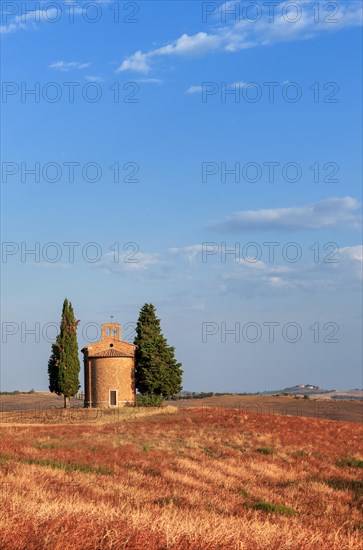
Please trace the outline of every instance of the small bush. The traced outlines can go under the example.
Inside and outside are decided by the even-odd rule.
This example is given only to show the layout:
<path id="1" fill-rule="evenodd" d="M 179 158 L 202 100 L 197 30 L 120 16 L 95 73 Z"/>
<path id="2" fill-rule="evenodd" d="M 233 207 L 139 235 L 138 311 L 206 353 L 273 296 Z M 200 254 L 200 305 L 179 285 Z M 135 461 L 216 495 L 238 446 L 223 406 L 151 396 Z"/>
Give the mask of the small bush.
<path id="1" fill-rule="evenodd" d="M 22 464 L 36 465 L 41 466 L 50 467 L 54 469 L 60 469 L 66 472 L 70 472 L 79 471 L 85 473 L 94 473 L 104 475 L 112 475 L 115 473 L 113 471 L 103 466 L 89 466 L 84 464 L 76 463 L 64 462 L 54 459 L 36 459 L 24 457 L 16 457 L 3 453 L 0 454 L 0 459 L 7 461 L 10 460 L 14 460 Z"/>
<path id="2" fill-rule="evenodd" d="M 4 463 L 10 460 L 11 460 L 11 456 L 7 453 L 0 453 L 0 464 Z"/>
<path id="3" fill-rule="evenodd" d="M 37 443 L 33 446 L 36 448 L 40 450 L 49 449 L 54 449 L 58 448 L 58 445 L 54 443 Z"/>
<path id="4" fill-rule="evenodd" d="M 355 467 L 363 467 L 363 460 L 352 457 L 345 457 L 337 461 L 337 465 L 342 467 L 346 466 Z"/>
<path id="5" fill-rule="evenodd" d="M 255 450 L 258 452 L 264 454 L 269 455 L 273 454 L 273 449 L 272 449 L 269 447 L 262 447 Z"/>
<path id="6" fill-rule="evenodd" d="M 60 469 L 66 472 L 70 472 L 79 471 L 85 473 L 94 473 L 104 475 L 113 475 L 113 472 L 103 466 L 99 466 L 93 467 L 78 463 L 73 463 L 63 462 L 53 459 L 43 459 L 21 458 L 17 458 L 16 460 L 21 463 L 38 465 L 48 467 L 55 469 Z"/>
<path id="7" fill-rule="evenodd" d="M 296 514 L 297 512 L 291 508 L 279 505 L 276 505 L 272 503 L 261 501 L 251 502 L 246 503 L 246 507 L 256 510 L 260 510 L 268 512 L 275 512 L 281 515 L 286 515 L 291 516 Z"/>
<path id="8" fill-rule="evenodd" d="M 363 495 L 363 480 L 349 480 L 333 478 L 331 479 L 324 479 L 323 482 L 334 489 L 341 490 L 349 490 L 353 492 L 354 499 L 360 499 Z"/>
<path id="9" fill-rule="evenodd" d="M 163 400 L 164 399 L 160 396 L 151 394 L 147 394 L 143 395 L 137 395 L 136 398 L 136 404 L 137 406 L 146 407 L 158 407 L 162 406 Z"/>
<path id="10" fill-rule="evenodd" d="M 309 456 L 309 453 L 303 450 L 297 450 L 292 453 L 292 456 L 297 457 Z"/>

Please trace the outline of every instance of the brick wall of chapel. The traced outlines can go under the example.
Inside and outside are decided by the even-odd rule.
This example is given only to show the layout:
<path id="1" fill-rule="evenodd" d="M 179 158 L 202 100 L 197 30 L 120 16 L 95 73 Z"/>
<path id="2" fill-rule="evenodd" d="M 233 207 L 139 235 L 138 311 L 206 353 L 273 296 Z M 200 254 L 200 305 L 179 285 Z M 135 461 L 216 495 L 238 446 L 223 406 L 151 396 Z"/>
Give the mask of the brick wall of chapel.
<path id="1" fill-rule="evenodd" d="M 134 402 L 135 398 L 134 371 L 134 359 L 131 357 L 96 357 L 90 359 L 91 365 L 92 407 L 109 407 L 109 390 L 118 390 L 118 404 L 123 406 L 125 401 L 130 402 Z"/>

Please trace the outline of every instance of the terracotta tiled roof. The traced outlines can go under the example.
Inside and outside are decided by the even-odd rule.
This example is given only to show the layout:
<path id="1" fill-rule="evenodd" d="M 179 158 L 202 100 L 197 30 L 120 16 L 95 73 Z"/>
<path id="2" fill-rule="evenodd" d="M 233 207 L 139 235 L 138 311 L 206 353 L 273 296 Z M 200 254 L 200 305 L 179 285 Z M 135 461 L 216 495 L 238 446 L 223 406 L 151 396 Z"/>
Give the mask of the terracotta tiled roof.
<path id="1" fill-rule="evenodd" d="M 133 357 L 134 354 L 131 352 L 123 351 L 111 348 L 111 349 L 100 350 L 100 351 L 92 353 L 89 353 L 89 357 Z"/>

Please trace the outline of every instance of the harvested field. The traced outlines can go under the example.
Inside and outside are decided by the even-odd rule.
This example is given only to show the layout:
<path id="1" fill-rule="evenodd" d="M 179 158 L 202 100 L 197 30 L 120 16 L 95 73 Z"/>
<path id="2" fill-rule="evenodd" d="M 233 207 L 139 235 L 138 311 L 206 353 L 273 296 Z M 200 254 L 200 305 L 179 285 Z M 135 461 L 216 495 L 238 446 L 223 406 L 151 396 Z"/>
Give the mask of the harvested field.
<path id="1" fill-rule="evenodd" d="M 317 399 L 296 399 L 292 397 L 254 396 L 225 395 L 199 399 L 189 399 L 177 401 L 169 401 L 165 403 L 181 408 L 189 407 L 206 408 L 212 407 L 220 409 L 231 408 L 272 415 L 287 415 L 303 417 L 323 418 L 333 420 L 340 420 L 348 422 L 363 423 L 363 401 L 359 400 Z M 63 409 L 63 398 L 49 393 L 44 393 L 8 395 L 0 395 L 0 422 L 8 422 L 12 416 L 8 413 L 14 413 L 14 418 L 22 418 L 27 422 L 52 415 L 52 409 Z M 83 409 L 83 401 L 72 398 L 72 408 Z M 26 411 L 34 411 L 33 414 Z"/>
<path id="2" fill-rule="evenodd" d="M 303 417 L 323 418 L 333 420 L 340 420 L 348 422 L 363 423 L 363 400 L 316 399 L 312 398 L 306 399 L 289 396 L 252 396 L 226 395 L 197 399 L 191 399 L 172 402 L 172 404 L 178 407 L 198 407 L 233 408 L 272 415 L 289 415 Z"/>
<path id="3" fill-rule="evenodd" d="M 124 410 L 123 416 L 108 423 L 105 415 L 100 423 L 82 422 L 56 424 L 49 418 L 49 424 L 1 424 L 0 479 L 1 492 L 0 547 L 9 550 L 78 550 L 130 548 L 138 550 L 241 549 L 363 549 L 362 537 L 363 521 L 361 506 L 363 501 L 361 440 L 363 427 L 355 423 L 289 416 L 261 414 L 228 408 L 199 408 L 180 409 L 169 407 L 161 410 L 141 410 L 137 418 Z"/>

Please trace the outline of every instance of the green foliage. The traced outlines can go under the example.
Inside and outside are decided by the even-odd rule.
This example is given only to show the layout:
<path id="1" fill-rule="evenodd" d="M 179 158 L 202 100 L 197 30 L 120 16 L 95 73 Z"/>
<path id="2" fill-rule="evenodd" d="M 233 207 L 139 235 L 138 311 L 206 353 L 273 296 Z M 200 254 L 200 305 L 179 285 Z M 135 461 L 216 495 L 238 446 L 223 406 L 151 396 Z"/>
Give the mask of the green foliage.
<path id="1" fill-rule="evenodd" d="M 349 490 L 353 492 L 354 499 L 357 500 L 363 496 L 363 480 L 351 480 L 335 478 L 329 479 L 323 479 L 322 481 L 329 486 L 335 489 L 340 490 Z"/>
<path id="2" fill-rule="evenodd" d="M 145 304 L 141 309 L 136 329 L 136 335 L 134 343 L 137 347 L 135 356 L 136 362 L 136 370 L 135 374 L 137 390 L 142 394 L 164 397 L 169 397 L 181 391 L 182 387 L 182 373 L 181 364 L 176 361 L 174 354 L 174 347 L 169 346 L 161 331 L 160 322 L 156 315 L 156 310 L 152 304 Z"/>
<path id="3" fill-rule="evenodd" d="M 363 460 L 352 457 L 345 457 L 337 461 L 337 465 L 342 467 L 346 466 L 353 467 L 363 467 Z"/>
<path id="4" fill-rule="evenodd" d="M 60 336 L 58 335 L 55 343 L 53 343 L 51 348 L 52 350 L 48 363 L 49 388 L 50 392 L 55 393 L 59 395 L 62 393 L 60 389 L 59 380 L 60 351 L 59 340 Z"/>
<path id="5" fill-rule="evenodd" d="M 285 515 L 290 516 L 295 515 L 297 512 L 291 508 L 263 501 L 258 501 L 256 502 L 247 502 L 246 505 L 249 508 L 256 510 L 260 510 L 268 512 L 275 512 L 281 515 Z"/>
<path id="6" fill-rule="evenodd" d="M 66 472 L 70 472 L 79 471 L 85 473 L 94 473 L 104 475 L 112 475 L 115 473 L 113 471 L 101 465 L 99 466 L 89 466 L 84 464 L 78 463 L 73 463 L 60 461 L 56 459 L 42 459 L 38 458 L 18 457 L 13 456 L 3 453 L 0 454 L 0 459 L 9 460 L 14 460 L 20 463 L 24 464 L 37 465 L 41 466 L 50 467 L 54 469 L 60 469 Z"/>
<path id="7" fill-rule="evenodd" d="M 309 455 L 309 453 L 303 450 L 297 450 L 292 453 L 293 458 L 294 457 L 304 457 Z"/>
<path id="8" fill-rule="evenodd" d="M 62 316 L 60 331 L 54 344 L 52 344 L 52 352 L 48 364 L 49 386 L 50 391 L 59 395 L 63 395 L 67 399 L 76 395 L 80 387 L 79 379 L 80 365 L 78 353 L 77 330 L 78 321 L 75 320 L 72 304 L 65 298 L 63 305 Z"/>
<path id="9" fill-rule="evenodd" d="M 269 455 L 273 454 L 273 449 L 272 449 L 269 447 L 262 447 L 257 449 L 256 448 L 257 452 L 264 454 Z"/>
<path id="10" fill-rule="evenodd" d="M 211 397 L 226 396 L 231 395 L 235 396 L 246 395 L 258 395 L 244 392 L 242 393 L 233 392 L 235 393 L 224 392 L 222 393 L 214 392 L 182 392 L 173 396 L 169 398 L 175 401 L 179 400 L 196 399 L 201 399 Z"/>
<path id="11" fill-rule="evenodd" d="M 153 394 L 148 394 L 140 395 L 142 394 L 137 394 L 136 399 L 136 405 L 142 407 L 161 407 L 163 402 L 163 398 L 161 396 Z"/>
<path id="12" fill-rule="evenodd" d="M 11 460 L 12 457 L 7 453 L 2 453 L 1 451 L 0 456 L 0 465 L 4 464 Z"/>
<path id="13" fill-rule="evenodd" d="M 42 442 L 34 444 L 34 447 L 40 450 L 49 449 L 55 449 L 59 447 L 56 443 L 40 443 Z"/>
<path id="14" fill-rule="evenodd" d="M 34 394 L 37 392 L 33 389 L 32 389 L 28 391 L 21 391 L 17 390 L 11 391 L 6 391 L 0 392 L 0 395 L 25 395 Z"/>
<path id="15" fill-rule="evenodd" d="M 190 392 L 186 393 L 180 393 L 171 397 L 172 400 L 176 400 L 195 399 L 199 399 L 216 396 L 221 395 L 219 396 L 227 395 L 225 394 L 219 394 L 212 392 Z"/>

